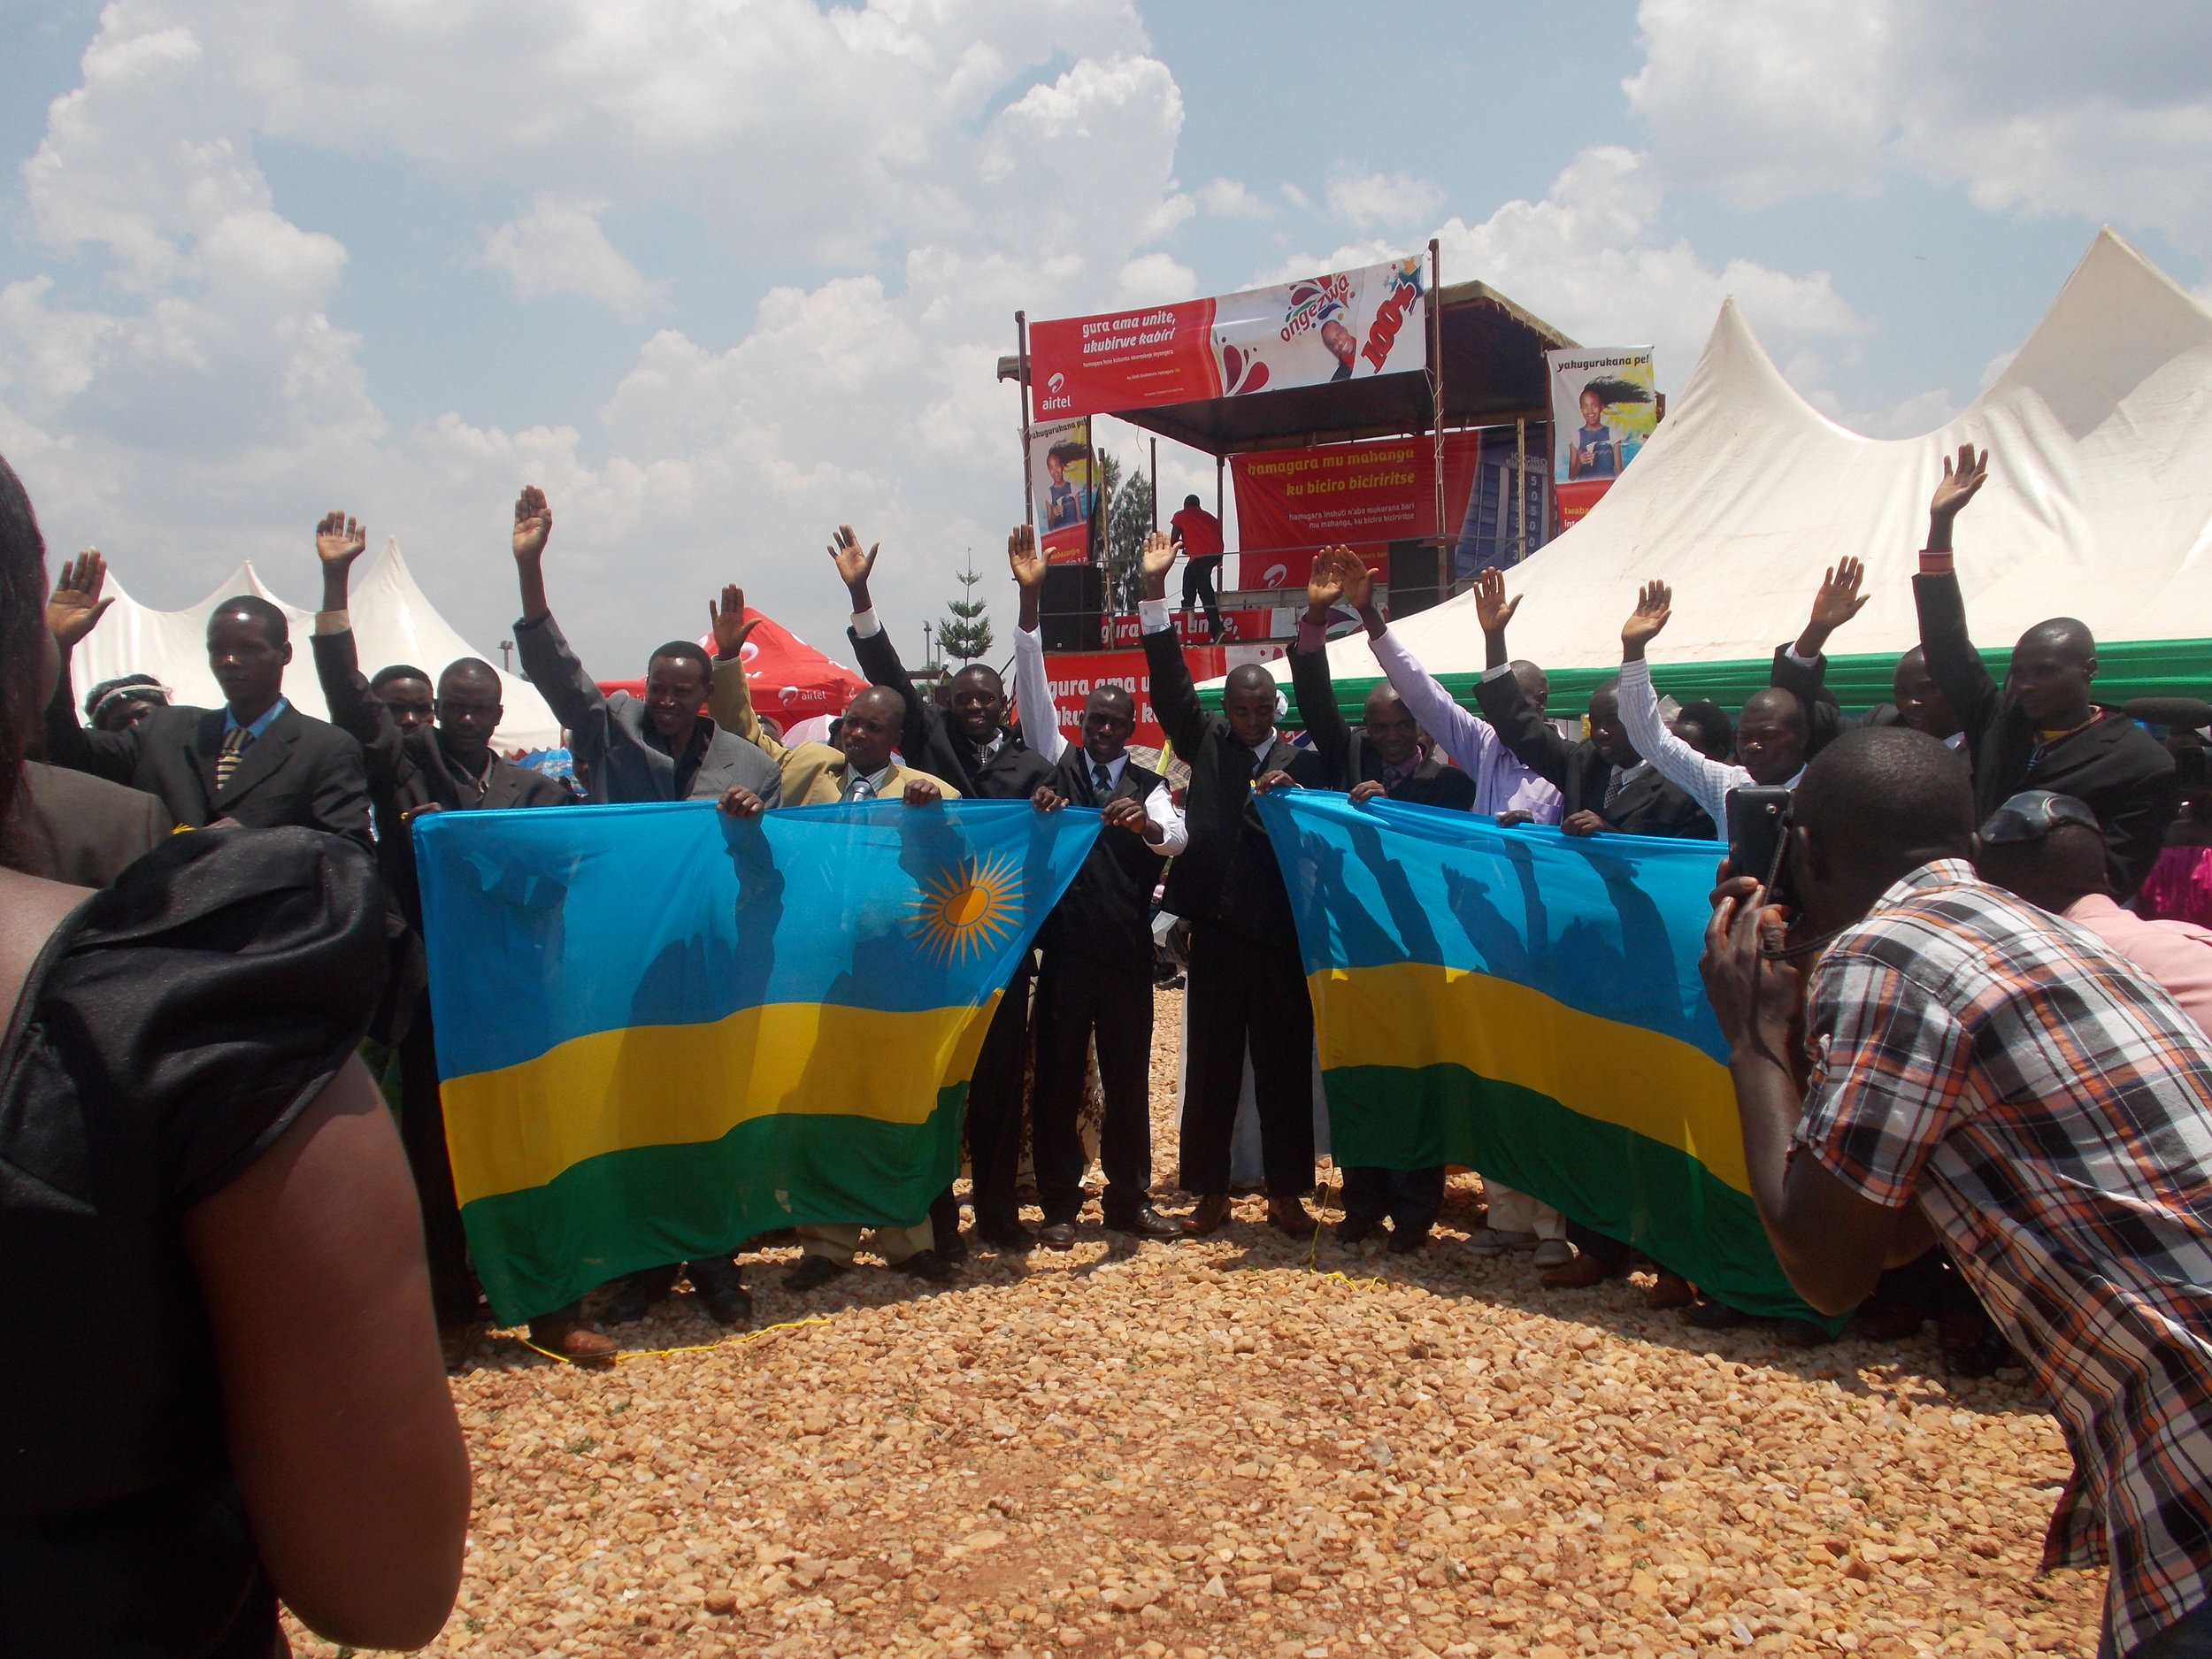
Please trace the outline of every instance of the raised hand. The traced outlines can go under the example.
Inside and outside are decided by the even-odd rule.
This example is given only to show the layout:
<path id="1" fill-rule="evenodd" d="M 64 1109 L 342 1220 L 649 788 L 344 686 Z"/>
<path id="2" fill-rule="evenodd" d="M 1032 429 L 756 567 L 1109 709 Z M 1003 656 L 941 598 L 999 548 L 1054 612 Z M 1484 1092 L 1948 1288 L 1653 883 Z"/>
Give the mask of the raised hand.
<path id="1" fill-rule="evenodd" d="M 1310 620 L 1325 623 L 1331 611 L 1344 598 L 1345 584 L 1342 556 L 1348 550 L 1333 547 L 1324 549 L 1317 554 L 1310 568 L 1307 589 Z"/>
<path id="2" fill-rule="evenodd" d="M 1008 553 L 1011 572 L 1018 586 L 1025 590 L 1041 587 L 1048 567 L 1038 551 L 1034 529 L 1028 523 L 1014 526 L 1008 537 Z"/>
<path id="3" fill-rule="evenodd" d="M 1502 634 L 1517 612 L 1521 598 L 1517 595 L 1508 601 L 1502 572 L 1495 568 L 1486 568 L 1477 574 L 1473 588 L 1479 626 L 1485 634 Z"/>
<path id="4" fill-rule="evenodd" d="M 864 593 L 879 550 L 879 543 L 863 549 L 852 527 L 841 525 L 832 538 L 827 549 L 841 580 L 857 595 Z M 854 606 L 856 611 L 869 608 L 856 598 Z"/>
<path id="5" fill-rule="evenodd" d="M 1955 460 L 1946 457 L 1943 479 L 1939 481 L 1931 501 L 1931 518 L 1947 525 L 1970 501 L 1987 480 L 1988 450 L 1977 451 L 1972 443 L 1962 444 Z"/>
<path id="6" fill-rule="evenodd" d="M 1359 556 L 1347 546 L 1334 549 L 1340 554 L 1339 572 L 1341 580 L 1344 603 L 1363 612 L 1368 610 L 1371 604 L 1374 577 L 1371 570 Z"/>
<path id="7" fill-rule="evenodd" d="M 365 549 L 366 528 L 340 511 L 332 511 L 319 522 L 315 532 L 315 542 L 318 557 L 325 566 L 349 565 Z"/>
<path id="8" fill-rule="evenodd" d="M 1624 661 L 1640 660 L 1649 641 L 1662 631 L 1671 618 L 1671 590 L 1665 582 L 1654 580 L 1642 585 L 1636 608 L 1623 626 Z"/>
<path id="9" fill-rule="evenodd" d="M 1807 661 L 1819 657 L 1833 631 L 1856 616 L 1871 597 L 1860 592 L 1864 572 L 1862 561 L 1847 556 L 1828 569 L 1816 594 L 1808 622 L 1793 647 L 1793 655 Z"/>
<path id="10" fill-rule="evenodd" d="M 1166 577 L 1177 557 L 1176 544 L 1167 532 L 1155 530 L 1147 536 L 1141 549 L 1141 571 L 1147 583 L 1147 598 L 1164 599 Z"/>
<path id="11" fill-rule="evenodd" d="M 750 633 L 759 625 L 759 618 L 746 619 L 743 588 L 735 584 L 726 584 L 718 608 L 714 601 L 709 600 L 710 627 L 718 659 L 736 659 Z"/>
<path id="12" fill-rule="evenodd" d="M 64 564 L 50 594 L 46 609 L 47 626 L 60 649 L 65 652 L 88 635 L 113 600 L 103 597 L 106 572 L 104 556 L 96 549 L 88 548 Z"/>
<path id="13" fill-rule="evenodd" d="M 536 486 L 527 486 L 519 494 L 515 506 L 512 549 L 518 561 L 534 561 L 541 557 L 549 540 L 552 525 L 552 512 L 543 491 Z"/>

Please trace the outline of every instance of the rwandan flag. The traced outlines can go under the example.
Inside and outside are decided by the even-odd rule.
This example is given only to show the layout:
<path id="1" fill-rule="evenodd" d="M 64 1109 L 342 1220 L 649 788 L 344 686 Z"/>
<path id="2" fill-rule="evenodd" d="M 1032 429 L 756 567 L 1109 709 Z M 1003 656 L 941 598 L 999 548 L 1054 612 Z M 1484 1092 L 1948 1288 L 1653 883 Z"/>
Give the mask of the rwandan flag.
<path id="1" fill-rule="evenodd" d="M 700 803 L 430 814 L 414 820 L 444 1109 L 456 1185 L 478 1272 L 500 1317 L 515 1322 L 560 1307 L 606 1279 L 641 1267 L 725 1251 L 762 1231 L 804 1223 L 915 1224 L 956 1174 L 965 1088 L 1001 991 L 1099 833 L 1097 811 L 964 800 L 921 809 L 890 801 L 780 810 L 745 823 Z"/>
<path id="2" fill-rule="evenodd" d="M 1285 789 L 1262 796 L 1260 808 L 1288 881 L 1314 1006 L 1335 1159 L 1340 1166 L 1466 1164 L 1640 1249 L 1742 1311 L 1817 1318 L 1794 1294 L 1772 1255 L 1750 1192 L 1726 1049 L 1697 972 L 1719 847 L 1716 842 L 1609 835 L 1578 839 L 1533 826 L 1501 831 L 1489 818 L 1380 800 L 1355 807 L 1344 795 Z"/>

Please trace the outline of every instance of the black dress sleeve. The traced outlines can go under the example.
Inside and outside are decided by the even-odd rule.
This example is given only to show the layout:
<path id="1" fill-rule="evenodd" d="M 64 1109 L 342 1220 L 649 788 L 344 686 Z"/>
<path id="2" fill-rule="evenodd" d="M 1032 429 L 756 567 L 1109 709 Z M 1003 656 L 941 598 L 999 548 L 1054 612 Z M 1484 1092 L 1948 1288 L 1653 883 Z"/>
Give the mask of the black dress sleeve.
<path id="1" fill-rule="evenodd" d="M 380 996 L 389 961 L 382 901 L 370 855 L 346 839 L 298 828 L 196 832 L 170 838 L 79 910 L 26 1006 L 8 1079 L 12 1109 L 52 1088 L 75 1095 L 81 1115 L 49 1147 L 48 1179 L 110 1215 L 174 1217 L 234 1180 L 279 1138 L 354 1050 Z"/>

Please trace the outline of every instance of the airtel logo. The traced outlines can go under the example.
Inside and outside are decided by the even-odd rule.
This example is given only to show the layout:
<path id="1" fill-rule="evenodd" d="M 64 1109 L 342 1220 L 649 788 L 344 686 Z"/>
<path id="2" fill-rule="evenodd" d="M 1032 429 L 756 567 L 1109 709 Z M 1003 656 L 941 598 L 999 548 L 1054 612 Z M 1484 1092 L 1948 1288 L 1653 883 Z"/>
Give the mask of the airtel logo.
<path id="1" fill-rule="evenodd" d="M 1057 394 L 1064 390 L 1065 376 L 1064 372 L 1056 372 L 1049 376 L 1047 384 L 1048 393 Z"/>
<path id="2" fill-rule="evenodd" d="M 1284 586 L 1288 577 L 1287 565 L 1281 564 L 1277 564 L 1267 567 L 1263 577 L 1263 585 L 1269 588 L 1279 588 Z"/>

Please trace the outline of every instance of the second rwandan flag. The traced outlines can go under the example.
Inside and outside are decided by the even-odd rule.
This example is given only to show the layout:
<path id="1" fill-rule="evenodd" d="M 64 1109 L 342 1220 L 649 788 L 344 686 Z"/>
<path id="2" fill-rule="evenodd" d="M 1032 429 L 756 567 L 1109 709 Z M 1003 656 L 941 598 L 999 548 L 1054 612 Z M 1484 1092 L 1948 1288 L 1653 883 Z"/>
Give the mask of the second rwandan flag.
<path id="1" fill-rule="evenodd" d="M 449 1148 L 473 1259 L 495 1311 L 511 1322 L 551 1310 L 625 1271 L 726 1250 L 760 1232 L 810 1222 L 911 1225 L 955 1175 L 966 1087 L 1000 991 L 1098 834 L 1099 814 L 1073 808 L 1042 815 L 1025 803 L 958 802 L 919 809 L 892 802 L 782 810 L 744 823 L 700 803 L 430 815 L 415 821 Z"/>
<path id="2" fill-rule="evenodd" d="M 1501 830 L 1486 818 L 1381 801 L 1355 807 L 1345 795 L 1285 788 L 1263 796 L 1260 807 L 1288 880 L 1313 1003 L 1336 1163 L 1406 1168 L 1465 1164 L 1639 1248 L 1742 1311 L 1811 1317 L 1773 1258 L 1750 1193 L 1725 1048 L 1697 973 L 1718 849 L 1715 843 L 1606 835 L 1579 840 L 1533 826 Z"/>

